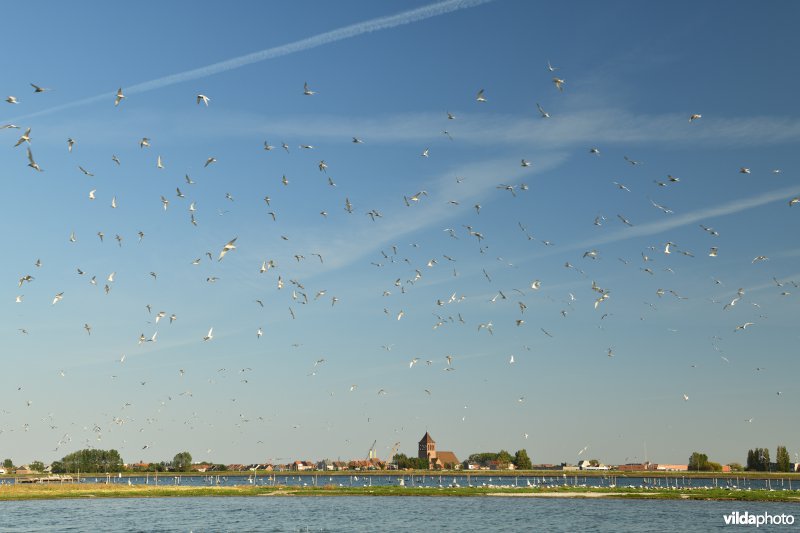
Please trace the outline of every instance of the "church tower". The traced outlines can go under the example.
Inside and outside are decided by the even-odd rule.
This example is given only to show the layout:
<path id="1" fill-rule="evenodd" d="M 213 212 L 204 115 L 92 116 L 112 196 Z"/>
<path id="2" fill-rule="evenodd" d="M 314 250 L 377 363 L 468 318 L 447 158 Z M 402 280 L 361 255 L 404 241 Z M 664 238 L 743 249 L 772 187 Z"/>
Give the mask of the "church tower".
<path id="1" fill-rule="evenodd" d="M 426 459 L 430 461 L 437 459 L 436 446 L 435 442 L 427 431 L 420 442 L 419 440 L 418 458 L 422 459 Z"/>

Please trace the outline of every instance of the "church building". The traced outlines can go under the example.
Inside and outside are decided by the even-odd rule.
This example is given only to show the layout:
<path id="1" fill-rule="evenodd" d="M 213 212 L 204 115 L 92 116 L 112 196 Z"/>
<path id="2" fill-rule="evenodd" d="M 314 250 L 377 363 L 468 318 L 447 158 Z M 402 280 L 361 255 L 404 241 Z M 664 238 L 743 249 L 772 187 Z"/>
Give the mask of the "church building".
<path id="1" fill-rule="evenodd" d="M 435 442 L 427 431 L 419 442 L 418 453 L 418 458 L 423 459 L 427 459 L 429 464 L 429 469 L 458 469 L 462 466 L 454 453 L 450 451 L 437 451 Z"/>

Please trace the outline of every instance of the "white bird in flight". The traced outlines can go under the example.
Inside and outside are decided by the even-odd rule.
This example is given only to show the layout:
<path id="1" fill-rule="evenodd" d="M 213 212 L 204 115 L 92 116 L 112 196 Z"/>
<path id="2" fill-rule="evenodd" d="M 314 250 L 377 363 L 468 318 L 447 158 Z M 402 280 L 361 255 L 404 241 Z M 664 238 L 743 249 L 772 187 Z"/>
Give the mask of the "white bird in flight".
<path id="1" fill-rule="evenodd" d="M 115 106 L 118 106 L 121 101 L 125 98 L 125 94 L 124 96 L 121 86 L 117 91 L 115 101 Z"/>
<path id="2" fill-rule="evenodd" d="M 196 97 L 196 103 L 199 105 L 201 102 L 204 103 L 206 107 L 208 107 L 210 99 L 210 98 L 205 95 L 199 93 Z"/>
<path id="3" fill-rule="evenodd" d="M 24 142 L 30 144 L 30 138 L 31 128 L 27 128 L 25 132 L 20 137 L 14 147 L 18 146 Z"/>
<path id="4" fill-rule="evenodd" d="M 203 337 L 203 341 L 207 341 L 213 339 L 213 328 L 214 327 L 210 328 L 206 336 Z"/>
<path id="5" fill-rule="evenodd" d="M 28 166 L 39 172 L 43 171 L 40 166 L 36 163 L 34 159 L 30 148 L 27 148 L 27 155 L 29 162 Z"/>
<path id="6" fill-rule="evenodd" d="M 236 249 L 235 244 L 234 244 L 238 237 L 234 237 L 234 238 L 224 245 L 223 249 L 222 249 L 218 258 L 218 261 L 221 261 L 226 254 L 230 251 Z"/>
<path id="7" fill-rule="evenodd" d="M 536 105 L 538 110 L 542 117 L 543 118 L 550 118 L 550 114 L 543 109 L 541 105 L 537 102 Z"/>

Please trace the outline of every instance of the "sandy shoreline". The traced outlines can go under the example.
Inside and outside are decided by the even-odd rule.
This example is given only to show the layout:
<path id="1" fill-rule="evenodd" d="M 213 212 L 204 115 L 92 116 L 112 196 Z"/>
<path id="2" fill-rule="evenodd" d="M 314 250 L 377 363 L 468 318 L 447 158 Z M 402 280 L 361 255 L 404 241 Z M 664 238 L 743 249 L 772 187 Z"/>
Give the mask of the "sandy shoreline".
<path id="1" fill-rule="evenodd" d="M 644 496 L 648 494 L 644 493 L 625 493 L 603 492 L 537 492 L 515 493 L 504 493 L 487 493 L 486 496 L 514 497 L 531 498 L 541 497 L 544 498 L 592 498 L 615 497 L 630 495 L 639 495 Z"/>

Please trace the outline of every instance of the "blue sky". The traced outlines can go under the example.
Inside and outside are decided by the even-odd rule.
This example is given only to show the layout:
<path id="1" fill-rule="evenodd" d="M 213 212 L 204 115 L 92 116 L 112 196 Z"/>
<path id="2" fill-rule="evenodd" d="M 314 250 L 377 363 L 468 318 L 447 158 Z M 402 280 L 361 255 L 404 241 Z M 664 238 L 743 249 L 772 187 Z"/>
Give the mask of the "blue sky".
<path id="1" fill-rule="evenodd" d="M 424 431 L 461 458 L 478 451 L 526 448 L 534 462 L 575 462 L 579 450 L 610 464 L 637 461 L 684 462 L 697 450 L 720 462 L 744 461 L 748 448 L 786 445 L 792 455 L 800 449 L 800 431 L 790 423 L 797 401 L 796 321 L 800 278 L 798 226 L 797 140 L 797 37 L 790 25 L 798 9 L 790 2 L 641 5 L 635 2 L 546 4 L 501 1 L 430 4 L 422 2 L 242 3 L 235 9 L 180 3 L 129 10 L 98 3 L 50 6 L 44 18 L 27 5 L 7 6 L 8 20 L 38 19 L 23 52 L 6 56 L 0 97 L 15 96 L 19 104 L 0 103 L 0 134 L 7 254 L 1 266 L 4 379 L 0 392 L 0 454 L 18 463 L 54 460 L 83 447 L 116 448 L 128 462 L 166 460 L 185 448 L 198 460 L 228 462 L 362 457 L 374 439 L 382 458 L 395 443 L 411 455 Z M 597 305 L 593 281 L 610 295 Z M 235 237 L 236 248 L 217 261 L 223 246 Z M 27 167 L 27 147 L 44 172 Z M 30 126 L 30 143 L 14 144 Z M 198 93 L 210 97 L 209 106 L 195 103 Z M 52 90 L 35 94 L 29 82 Z M 127 98 L 113 106 L 120 86 Z"/>

